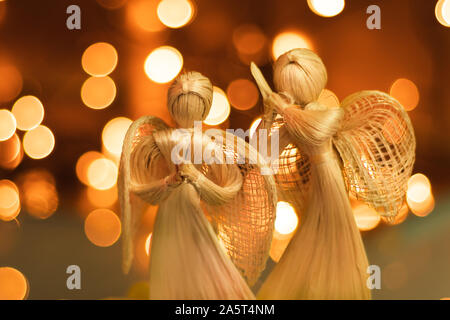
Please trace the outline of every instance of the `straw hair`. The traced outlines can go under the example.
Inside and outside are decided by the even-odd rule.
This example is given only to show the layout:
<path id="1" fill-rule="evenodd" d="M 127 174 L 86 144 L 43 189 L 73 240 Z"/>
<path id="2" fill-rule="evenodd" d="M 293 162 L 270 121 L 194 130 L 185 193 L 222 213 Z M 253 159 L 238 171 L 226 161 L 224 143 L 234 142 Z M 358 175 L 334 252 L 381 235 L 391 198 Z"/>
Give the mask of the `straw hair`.
<path id="1" fill-rule="evenodd" d="M 274 220 L 276 197 L 273 176 L 262 176 L 259 171 L 267 167 L 253 148 L 238 137 L 234 137 L 244 147 L 242 151 L 235 150 L 236 143 L 229 149 L 206 134 L 197 134 L 192 127 L 194 121 L 202 121 L 209 111 L 212 98 L 212 89 L 210 81 L 199 73 L 193 72 L 178 76 L 170 88 L 168 95 L 168 109 L 182 130 L 177 130 L 161 124 L 161 120 L 150 117 L 143 117 L 132 124 L 125 137 L 119 173 L 119 192 L 124 224 L 124 271 L 129 269 L 133 255 L 133 238 L 137 230 L 143 203 L 159 206 L 152 236 L 149 271 L 150 275 L 150 299 L 256 299 L 248 285 L 254 283 L 265 266 L 270 246 Z M 194 151 L 183 162 L 175 165 L 173 158 L 173 150 L 191 150 L 199 145 L 202 156 L 210 148 L 213 143 L 215 156 L 231 155 L 235 158 L 245 158 L 244 164 L 207 163 L 194 163 Z M 226 133 L 217 129 L 217 134 L 225 143 Z M 248 190 L 249 186 L 256 189 Z"/>
<path id="2" fill-rule="evenodd" d="M 307 49 L 294 49 L 282 55 L 278 58 L 274 65 L 274 84 L 278 92 L 288 92 L 296 102 L 301 105 L 305 105 L 309 103 L 317 100 L 321 92 L 325 87 L 327 80 L 327 73 L 325 67 L 320 58 L 313 52 Z"/>
<path id="3" fill-rule="evenodd" d="M 178 125 L 183 128 L 188 128 L 193 127 L 194 121 L 201 121 L 205 120 L 211 107 L 213 90 L 210 80 L 198 72 L 187 72 L 177 77 L 168 90 L 168 108 L 171 115 Z"/>

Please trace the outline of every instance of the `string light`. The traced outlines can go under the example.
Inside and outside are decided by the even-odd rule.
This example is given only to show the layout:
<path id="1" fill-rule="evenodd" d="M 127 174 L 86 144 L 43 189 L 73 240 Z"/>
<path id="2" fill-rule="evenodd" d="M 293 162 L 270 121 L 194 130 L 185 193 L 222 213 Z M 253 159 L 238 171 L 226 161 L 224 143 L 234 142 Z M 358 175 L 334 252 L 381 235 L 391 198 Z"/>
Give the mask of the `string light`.
<path id="1" fill-rule="evenodd" d="M 108 159 L 104 158 L 100 158 L 93 161 L 89 166 L 87 172 L 87 179 L 90 186 L 96 189 L 101 190 L 106 190 L 112 188 L 116 184 L 118 175 L 118 170 L 116 164 L 112 161 Z"/>
<path id="2" fill-rule="evenodd" d="M 13 114 L 9 111 L 5 109 L 1 109 L 0 112 L 0 141 L 5 141 L 11 138 L 14 134 L 16 130 L 16 120 Z"/>
<path id="3" fill-rule="evenodd" d="M 172 47 L 168 46 L 164 46 L 156 49 L 149 54 L 145 61 L 144 68 L 147 75 L 152 81 L 159 83 L 166 83 L 174 79 L 178 74 L 181 70 L 183 66 L 183 58 L 180 52 L 176 49 Z"/>
<path id="4" fill-rule="evenodd" d="M 312 49 L 312 47 L 308 40 L 304 36 L 297 32 L 293 31 L 285 32 L 279 34 L 274 38 L 272 46 L 272 54 L 275 61 L 279 56 L 288 51 L 297 48 L 305 48 Z"/>
<path id="5" fill-rule="evenodd" d="M 435 10 L 435 14 L 436 18 L 440 24 L 446 27 L 450 27 L 450 1 L 448 0 L 440 0 L 436 3 Z"/>
<path id="6" fill-rule="evenodd" d="M 32 130 L 26 132 L 23 139 L 23 145 L 25 153 L 32 159 L 42 159 L 48 156 L 52 152 L 55 145 L 55 140 L 54 136 L 52 132 L 47 126 L 40 125 Z"/>
<path id="7" fill-rule="evenodd" d="M 89 213 L 89 214 L 85 220 L 84 226 L 84 230 L 87 237 L 94 245 L 101 247 L 108 247 L 114 244 L 118 239 L 121 233 L 121 224 L 120 220 L 114 212 L 108 209 L 98 209 Z"/>
<path id="8" fill-rule="evenodd" d="M 402 78 L 396 80 L 392 85 L 390 89 L 390 95 L 399 101 L 405 109 L 405 110 L 410 111 L 416 108 L 419 102 L 419 92 L 417 86 L 411 80 Z"/>
<path id="9" fill-rule="evenodd" d="M 345 0 L 308 0 L 307 2 L 310 9 L 316 14 L 323 17 L 332 17 L 337 15 L 342 12 L 345 6 Z"/>
<path id="10" fill-rule="evenodd" d="M 82 66 L 86 73 L 92 76 L 98 76 L 96 77 L 106 76 L 112 72 L 115 68 L 117 64 L 118 60 L 118 55 L 116 50 L 111 44 L 103 42 L 98 42 L 88 47 L 84 52 L 82 58 Z"/>
<path id="11" fill-rule="evenodd" d="M 93 109 L 103 109 L 107 107 L 114 101 L 116 94 L 116 87 L 114 81 L 110 77 L 106 76 L 104 77 L 91 77 L 86 80 L 83 84 L 81 90 L 81 98 L 85 105 Z"/>
<path id="12" fill-rule="evenodd" d="M 31 130 L 35 128 L 40 125 L 44 117 L 44 108 L 41 102 L 37 97 L 29 95 L 30 96 L 24 96 L 18 99 L 14 104 L 12 108 L 12 112 L 14 115 L 17 122 L 17 128 L 24 131 Z"/>
<path id="13" fill-rule="evenodd" d="M 279 201 L 277 204 L 275 224 L 275 229 L 278 233 L 286 235 L 292 233 L 296 230 L 298 223 L 298 218 L 292 205 L 287 202 Z"/>
<path id="14" fill-rule="evenodd" d="M 218 125 L 224 122 L 228 117 L 230 113 L 230 105 L 228 101 L 227 97 L 224 91 L 214 85 L 213 90 L 213 96 L 212 105 L 209 113 L 207 117 L 204 121 L 205 124 L 212 126 Z"/>
<path id="15" fill-rule="evenodd" d="M 111 120 L 106 124 L 102 132 L 102 139 L 104 147 L 112 154 L 115 156 L 120 156 L 122 149 L 123 141 L 125 137 L 127 131 L 132 122 L 130 119 L 123 117 L 119 117 Z"/>
<path id="16" fill-rule="evenodd" d="M 173 28 L 180 28 L 184 26 L 189 23 L 192 18 L 194 13 L 194 9 L 192 3 L 188 0 L 162 0 L 158 5 L 157 9 L 157 13 L 158 17 L 162 23 L 168 27 Z"/>

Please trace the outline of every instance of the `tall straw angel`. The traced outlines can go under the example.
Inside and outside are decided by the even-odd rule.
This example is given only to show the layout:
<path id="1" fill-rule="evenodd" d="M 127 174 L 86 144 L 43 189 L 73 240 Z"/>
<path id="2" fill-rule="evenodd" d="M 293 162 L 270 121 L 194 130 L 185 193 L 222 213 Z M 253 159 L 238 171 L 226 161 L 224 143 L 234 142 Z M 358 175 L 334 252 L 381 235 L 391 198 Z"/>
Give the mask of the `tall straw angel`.
<path id="1" fill-rule="evenodd" d="M 280 198 L 292 203 L 301 216 L 301 225 L 280 260 L 262 286 L 257 297 L 263 299 L 370 299 L 371 295 L 367 285 L 367 273 L 368 261 L 360 234 L 357 228 L 349 200 L 349 195 L 366 203 L 387 219 L 394 219 L 404 203 L 407 183 L 411 173 L 415 157 L 415 137 L 409 117 L 401 105 L 389 95 L 378 91 L 363 91 L 350 95 L 336 108 L 329 108 L 316 101 L 327 83 L 327 73 L 321 58 L 308 49 L 294 49 L 280 56 L 274 64 L 274 84 L 280 94 L 272 92 L 256 65 L 252 64 L 251 70 L 263 96 L 266 110 L 259 129 L 280 130 L 280 155 L 278 172 L 275 176 Z"/>
<path id="2" fill-rule="evenodd" d="M 276 198 L 275 184 L 272 175 L 261 175 L 261 170 L 267 167 L 258 158 L 258 153 L 242 140 L 233 135 L 233 145 L 218 142 L 227 135 L 221 130 L 215 130 L 215 138 L 198 132 L 193 129 L 195 121 L 203 121 L 209 113 L 212 101 L 212 85 L 208 78 L 196 72 L 189 72 L 178 77 L 168 89 L 168 109 L 179 128 L 171 128 L 157 117 L 145 116 L 132 123 L 125 137 L 119 172 L 119 191 L 124 229 L 123 237 L 124 271 L 128 273 L 133 257 L 133 242 L 142 212 L 146 205 L 159 205 L 152 238 L 149 269 L 150 279 L 150 299 L 256 299 L 248 286 L 254 283 L 265 266 L 270 246 L 273 227 Z M 200 163 L 195 162 L 194 153 L 188 151 L 200 145 Z M 221 162 L 224 156 L 230 157 L 237 161 Z M 211 155 L 209 160 L 202 156 Z"/>

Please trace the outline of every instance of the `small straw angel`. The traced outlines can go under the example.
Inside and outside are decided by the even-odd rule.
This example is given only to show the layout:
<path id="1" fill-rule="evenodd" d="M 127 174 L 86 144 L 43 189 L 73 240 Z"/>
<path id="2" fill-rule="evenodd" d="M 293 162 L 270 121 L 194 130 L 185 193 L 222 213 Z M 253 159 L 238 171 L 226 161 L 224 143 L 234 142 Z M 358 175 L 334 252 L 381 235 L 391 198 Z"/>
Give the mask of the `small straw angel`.
<path id="1" fill-rule="evenodd" d="M 301 216 L 301 225 L 278 263 L 263 284 L 257 296 L 262 299 L 370 299 L 371 295 L 367 285 L 367 273 L 368 261 L 360 234 L 356 225 L 348 195 L 368 204 L 388 220 L 393 220 L 404 204 L 407 182 L 411 174 L 415 156 L 415 137 L 409 117 L 400 103 L 387 94 L 377 91 L 363 91 L 350 95 L 336 108 L 329 108 L 316 101 L 327 83 L 327 73 L 321 58 L 308 49 L 294 49 L 280 56 L 274 64 L 274 84 L 279 93 L 273 93 L 258 68 L 252 63 L 251 70 L 263 96 L 266 110 L 259 129 L 280 130 L 280 156 L 277 173 L 275 177 L 280 199 L 290 202 Z"/>
<path id="2" fill-rule="evenodd" d="M 275 213 L 276 191 L 273 176 L 260 174 L 265 167 L 256 151 L 238 137 L 233 136 L 234 143 L 241 143 L 242 148 L 220 144 L 218 136 L 226 137 L 222 130 L 215 130 L 216 140 L 205 134 L 195 134 L 193 128 L 196 121 L 203 121 L 209 113 L 212 101 L 212 86 L 210 80 L 196 71 L 180 75 L 168 89 L 168 109 L 179 128 L 171 128 L 157 117 L 145 116 L 133 122 L 125 137 L 119 172 L 119 192 L 123 223 L 123 269 L 127 273 L 132 263 L 134 246 L 133 241 L 143 209 L 150 204 L 159 206 L 153 231 L 149 269 L 150 299 L 256 299 L 250 289 L 265 266 L 271 241 Z M 223 163 L 201 160 L 198 164 L 190 154 L 183 154 L 182 163 L 179 159 L 180 153 L 173 150 L 187 150 L 194 145 L 200 146 L 202 155 L 210 149 L 214 161 L 225 155 L 243 162 Z"/>

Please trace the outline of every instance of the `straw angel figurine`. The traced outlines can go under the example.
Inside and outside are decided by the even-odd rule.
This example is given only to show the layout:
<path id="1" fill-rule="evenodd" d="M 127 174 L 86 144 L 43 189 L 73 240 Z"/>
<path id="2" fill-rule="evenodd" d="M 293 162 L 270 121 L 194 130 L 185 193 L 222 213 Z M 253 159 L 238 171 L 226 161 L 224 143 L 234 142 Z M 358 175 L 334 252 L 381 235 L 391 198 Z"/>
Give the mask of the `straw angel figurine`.
<path id="1" fill-rule="evenodd" d="M 263 299 L 370 299 L 371 295 L 367 285 L 368 275 L 367 271 L 368 263 L 363 243 L 352 212 L 349 196 L 367 203 L 388 220 L 394 219 L 404 203 L 408 177 L 410 177 L 415 157 L 415 137 L 409 117 L 400 103 L 387 94 L 377 91 L 363 91 L 350 95 L 336 108 L 329 108 L 316 101 L 327 83 L 327 72 L 321 59 L 313 52 L 307 49 L 294 49 L 280 56 L 274 64 L 274 83 L 279 94 L 272 92 L 256 65 L 252 64 L 251 70 L 263 96 L 266 110 L 259 129 L 280 130 L 280 157 L 275 177 L 280 199 L 292 203 L 301 217 L 301 225 L 280 260 L 262 286 L 257 297 Z"/>
<path id="2" fill-rule="evenodd" d="M 128 273 L 133 257 L 133 241 L 143 209 L 150 204 L 159 206 L 153 231 L 149 269 L 150 279 L 150 299 L 256 299 L 249 287 L 254 283 L 265 266 L 272 236 L 276 198 L 275 184 L 272 175 L 261 175 L 261 170 L 267 167 L 258 158 L 258 153 L 242 140 L 232 135 L 233 144 L 219 144 L 220 137 L 225 139 L 226 133 L 215 129 L 215 139 L 193 129 L 195 121 L 203 121 L 209 113 L 212 101 L 212 86 L 210 80 L 196 72 L 189 72 L 178 77 L 168 89 L 168 109 L 179 128 L 171 128 L 157 117 L 145 116 L 133 122 L 126 135 L 120 163 L 119 180 L 119 191 L 124 229 L 123 235 L 124 271 Z M 200 163 L 194 159 L 195 147 L 200 147 Z M 221 162 L 221 157 L 235 160 L 230 163 Z M 208 151 L 211 159 L 202 158 Z"/>

